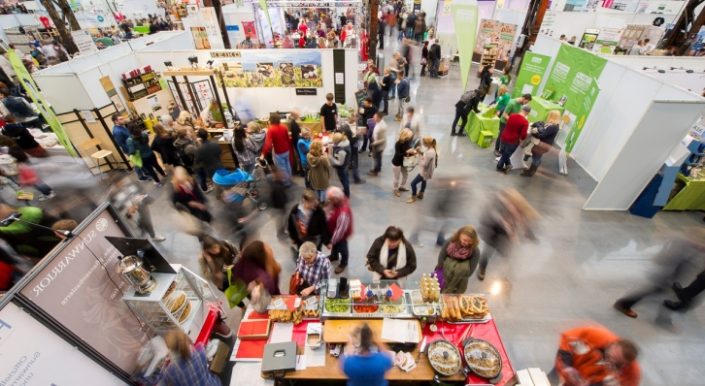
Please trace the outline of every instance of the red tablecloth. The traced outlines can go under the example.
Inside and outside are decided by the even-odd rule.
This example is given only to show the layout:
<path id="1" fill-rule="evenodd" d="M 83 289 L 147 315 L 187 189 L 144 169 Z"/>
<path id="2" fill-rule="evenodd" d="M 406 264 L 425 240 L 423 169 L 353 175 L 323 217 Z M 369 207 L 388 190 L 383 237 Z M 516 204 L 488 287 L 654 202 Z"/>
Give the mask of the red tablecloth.
<path id="1" fill-rule="evenodd" d="M 466 337 L 471 337 L 485 340 L 495 346 L 501 355 L 503 364 L 501 381 L 496 385 L 504 385 L 514 377 L 514 371 L 494 321 L 495 320 L 491 320 L 486 323 L 478 324 L 451 324 L 443 322 L 435 323 L 438 327 L 438 331 L 434 333 L 429 330 L 429 326 L 426 326 L 423 331 L 423 335 L 427 338 L 427 344 L 439 339 L 445 339 L 455 344 L 462 353 L 462 340 Z M 467 380 L 467 385 L 491 385 L 487 380 L 471 373 Z"/>

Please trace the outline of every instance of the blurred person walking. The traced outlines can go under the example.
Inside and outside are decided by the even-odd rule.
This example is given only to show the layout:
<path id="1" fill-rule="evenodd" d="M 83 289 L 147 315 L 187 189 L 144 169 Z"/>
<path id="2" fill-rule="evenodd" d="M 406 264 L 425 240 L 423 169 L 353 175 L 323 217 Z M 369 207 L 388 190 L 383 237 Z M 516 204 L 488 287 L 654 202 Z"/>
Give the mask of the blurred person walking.
<path id="1" fill-rule="evenodd" d="M 357 119 L 355 114 L 350 114 L 347 121 L 341 124 L 337 131 L 345 135 L 350 143 L 350 156 L 349 169 L 351 170 L 353 178 L 353 183 L 358 184 L 366 183 L 359 175 L 359 154 L 358 147 L 359 137 L 363 135 L 357 131 L 357 127 L 355 125 Z"/>
<path id="2" fill-rule="evenodd" d="M 307 176 L 309 168 L 307 157 L 308 153 L 309 153 L 312 141 L 311 140 L 311 134 L 309 130 L 305 128 L 301 132 L 300 136 L 295 146 L 301 169 L 301 174 L 304 178 L 305 186 L 310 189 L 310 183 Z"/>
<path id="3" fill-rule="evenodd" d="M 562 385 L 569 386 L 603 385 L 638 386 L 641 378 L 641 370 L 637 361 L 638 349 L 633 342 L 621 338 L 606 328 L 598 325 L 578 327 L 562 332 L 555 365 L 555 369 L 559 376 Z"/>
<path id="4" fill-rule="evenodd" d="M 347 267 L 349 258 L 348 239 L 352 236 L 353 230 L 353 216 L 348 199 L 340 188 L 336 187 L 329 187 L 326 192 L 326 196 L 328 201 L 329 211 L 327 220 L 329 232 L 331 233 L 331 239 L 327 247 L 331 250 L 330 259 L 332 262 L 340 260 L 339 264 L 335 269 L 336 274 L 342 273 Z"/>
<path id="5" fill-rule="evenodd" d="M 263 285 L 270 295 L 280 295 L 279 284 L 279 277 L 281 270 L 281 266 L 275 258 L 272 248 L 267 244 L 259 240 L 254 240 L 243 247 L 239 258 L 232 268 L 232 279 L 242 280 L 250 289 L 258 283 Z"/>
<path id="6" fill-rule="evenodd" d="M 236 247 L 226 240 L 220 240 L 208 235 L 204 235 L 200 240 L 202 251 L 198 261 L 203 277 L 213 283 L 218 290 L 225 291 L 229 285 L 227 277 L 227 270 L 232 268 L 239 255 L 239 251 Z"/>
<path id="7" fill-rule="evenodd" d="M 428 41 L 424 41 L 423 46 L 421 52 L 421 69 L 420 76 L 426 76 L 426 69 L 428 65 L 429 54 Z"/>
<path id="8" fill-rule="evenodd" d="M 400 128 L 406 128 L 411 130 L 413 134 L 413 138 L 416 140 L 420 140 L 421 120 L 421 114 L 415 112 L 415 108 L 413 106 L 409 106 L 405 108 L 405 113 L 403 116 L 400 124 Z"/>
<path id="9" fill-rule="evenodd" d="M 479 231 L 482 239 L 486 244 L 480 260 L 477 276 L 480 281 L 484 280 L 487 267 L 490 259 L 497 253 L 505 257 L 509 256 L 511 248 L 520 238 L 524 237 L 535 240 L 535 236 L 532 228 L 534 220 L 538 218 L 538 213 L 516 189 L 510 188 L 501 191 L 496 195 L 493 201 L 488 207 L 481 219 Z"/>
<path id="10" fill-rule="evenodd" d="M 672 286 L 678 301 L 674 301 L 668 299 L 663 302 L 664 306 L 674 311 L 688 310 L 697 296 L 698 297 L 705 289 L 705 271 L 701 271 L 698 275 L 688 286 L 684 287 L 678 282 L 674 282 Z"/>
<path id="11" fill-rule="evenodd" d="M 261 150 L 248 134 L 245 127 L 239 126 L 234 129 L 232 141 L 231 145 L 236 156 L 240 169 L 251 175 L 255 168 L 257 157 Z"/>
<path id="12" fill-rule="evenodd" d="M 632 318 L 638 317 L 637 313 L 633 308 L 645 298 L 669 294 L 673 285 L 687 277 L 690 272 L 701 270 L 705 267 L 705 244 L 702 240 L 705 233 L 697 229 L 693 229 L 683 233 L 692 235 L 687 238 L 679 238 L 669 241 L 654 258 L 655 268 L 649 276 L 649 283 L 617 300 L 614 304 L 614 308 L 625 315 Z M 660 309 L 656 321 L 666 326 L 670 325 L 670 317 Z"/>
<path id="13" fill-rule="evenodd" d="M 434 39 L 429 50 L 428 54 L 430 78 L 439 78 L 439 72 L 441 57 L 442 57 L 440 44 L 439 46 L 437 39 Z"/>
<path id="14" fill-rule="evenodd" d="M 218 143 L 210 141 L 208 132 L 204 129 L 198 129 L 197 136 L 201 143 L 196 150 L 194 158 L 194 165 L 200 181 L 201 188 L 207 193 L 214 188 L 208 183 L 213 177 L 217 169 L 222 168 L 221 157 L 221 151 L 220 146 Z"/>
<path id="15" fill-rule="evenodd" d="M 171 198 L 172 202 L 178 210 L 186 210 L 192 215 L 199 220 L 209 223 L 211 222 L 212 217 L 208 210 L 206 197 L 185 169 L 181 167 L 176 167 L 172 179 L 172 184 L 173 190 Z"/>
<path id="16" fill-rule="evenodd" d="M 188 336 L 180 329 L 173 329 L 166 334 L 164 338 L 167 347 L 169 348 L 171 360 L 164 373 L 164 382 L 169 385 L 174 386 L 222 386 L 222 382 L 215 374 L 210 371 L 207 355 L 204 346 L 200 344 L 193 346 Z"/>
<path id="17" fill-rule="evenodd" d="M 441 293 L 456 294 L 465 294 L 469 280 L 477 267 L 480 259 L 479 239 L 473 226 L 467 225 L 456 231 L 450 239 L 442 245 L 438 257 L 436 269 L 442 269 L 444 286 Z"/>
<path id="18" fill-rule="evenodd" d="M 403 113 L 405 110 L 405 105 L 411 101 L 410 94 L 410 88 L 409 83 L 402 72 L 400 72 L 396 81 L 397 94 L 398 100 L 398 110 L 394 120 L 401 121 Z"/>
<path id="19" fill-rule="evenodd" d="M 429 136 L 423 138 L 422 143 L 424 148 L 419 165 L 420 170 L 416 177 L 410 182 L 412 193 L 411 197 L 407 201 L 407 203 L 412 204 L 418 199 L 423 199 L 427 185 L 427 181 L 432 178 L 434 171 L 438 164 L 437 144 L 435 139 Z M 417 191 L 417 186 L 420 182 L 421 188 Z"/>
<path id="20" fill-rule="evenodd" d="M 465 129 L 467 124 L 468 114 L 472 111 L 479 114 L 479 109 L 478 107 L 484 96 L 481 89 L 474 90 L 471 90 L 464 93 L 455 105 L 455 116 L 451 128 L 451 136 L 459 135 L 463 135 Z M 456 135 L 456 127 L 459 120 L 460 120 L 460 127 Z"/>
<path id="21" fill-rule="evenodd" d="M 159 123 L 154 125 L 153 129 L 155 133 L 155 136 L 150 147 L 153 151 L 159 154 L 163 164 L 172 168 L 176 166 L 182 166 L 179 157 L 178 153 L 174 144 L 174 136 L 166 130 L 163 125 Z"/>
<path id="22" fill-rule="evenodd" d="M 556 110 L 552 110 L 548 114 L 546 121 L 534 123 L 530 129 L 530 133 L 533 144 L 527 152 L 525 150 L 524 161 L 532 160 L 530 167 L 524 170 L 521 175 L 527 177 L 532 177 L 536 172 L 540 166 L 543 155 L 552 149 L 556 137 L 560 129 L 560 124 L 561 116 L 560 112 Z"/>

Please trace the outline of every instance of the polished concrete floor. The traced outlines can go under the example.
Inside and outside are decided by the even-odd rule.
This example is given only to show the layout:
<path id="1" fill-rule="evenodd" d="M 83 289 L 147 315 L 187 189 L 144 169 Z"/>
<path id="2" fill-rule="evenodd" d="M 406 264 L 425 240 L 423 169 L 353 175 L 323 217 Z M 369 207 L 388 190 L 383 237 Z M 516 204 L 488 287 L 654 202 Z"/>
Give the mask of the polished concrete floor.
<path id="1" fill-rule="evenodd" d="M 656 302 L 639 304 L 639 319 L 629 319 L 610 308 L 615 299 L 644 283 L 651 266 L 650 259 L 668 239 L 692 227 L 702 227 L 701 214 L 679 213 L 660 213 L 653 219 L 646 219 L 619 212 L 587 212 L 580 209 L 595 183 L 574 164 L 569 164 L 569 176 L 557 175 L 557 158 L 548 155 L 539 173 L 530 179 L 520 177 L 518 171 L 505 175 L 494 172 L 494 158 L 490 149 L 480 149 L 464 137 L 448 136 L 455 104 L 461 92 L 457 63 L 445 79 L 415 78 L 412 83 L 414 105 L 422 111 L 424 118 L 422 133 L 434 136 L 439 141 L 439 164 L 436 176 L 457 176 L 467 194 L 456 212 L 455 225 L 477 224 L 485 206 L 497 189 L 515 186 L 543 215 L 537 225 L 538 243 L 525 242 L 507 259 L 498 258 L 492 261 L 484 283 L 472 277 L 469 291 L 489 293 L 493 288 L 490 305 L 515 369 L 538 367 L 548 371 L 552 368 L 560 332 L 565 329 L 587 323 L 599 323 L 638 343 L 642 351 L 640 360 L 643 371 L 643 385 L 705 385 L 705 335 L 703 331 L 705 313 L 701 307 L 687 314 L 673 316 L 677 332 L 653 324 L 658 308 Z M 350 244 L 351 258 L 347 276 L 370 280 L 371 276 L 364 266 L 364 257 L 373 239 L 379 236 L 388 225 L 397 225 L 411 233 L 417 222 L 428 220 L 426 207 L 434 196 L 434 181 L 430 180 L 425 200 L 412 205 L 405 203 L 408 193 L 400 199 L 392 196 L 391 151 L 389 147 L 384 156 L 384 165 L 380 177 L 366 177 L 367 184 L 352 186 L 352 207 L 354 212 L 355 232 Z M 197 270 L 198 244 L 195 238 L 178 232 L 172 207 L 168 203 L 168 186 L 153 190 L 157 200 L 152 209 L 157 231 L 168 236 L 160 246 L 172 262 L 184 264 Z M 259 218 L 259 237 L 272 245 L 284 270 L 279 288 L 287 288 L 289 277 L 294 265 L 288 245 L 277 240 L 273 212 L 267 209 Z M 433 271 L 438 253 L 433 232 L 426 232 L 421 235 L 421 246 L 416 247 L 419 263 L 413 278 Z M 390 143 L 399 126 L 388 117 Z M 361 158 L 361 170 L 367 171 L 372 161 L 364 154 Z M 218 213 L 218 205 L 211 199 L 212 210 Z"/>

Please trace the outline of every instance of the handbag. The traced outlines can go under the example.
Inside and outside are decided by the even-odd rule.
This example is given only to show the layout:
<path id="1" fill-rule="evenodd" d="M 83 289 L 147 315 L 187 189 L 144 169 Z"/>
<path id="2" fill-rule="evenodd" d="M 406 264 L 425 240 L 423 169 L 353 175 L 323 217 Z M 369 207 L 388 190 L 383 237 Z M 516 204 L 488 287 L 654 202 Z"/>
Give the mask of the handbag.
<path id="1" fill-rule="evenodd" d="M 247 286 L 242 280 L 236 280 L 233 284 L 232 277 L 232 269 L 228 268 L 226 272 L 229 286 L 225 289 L 224 294 L 228 302 L 230 308 L 234 308 L 244 300 L 248 293 Z"/>
<path id="2" fill-rule="evenodd" d="M 412 170 L 418 165 L 419 161 L 417 155 L 412 155 L 414 156 L 405 156 L 403 159 L 403 167 L 410 171 Z"/>
<path id="3" fill-rule="evenodd" d="M 142 168 L 143 167 L 143 163 L 141 155 L 139 151 L 137 151 L 134 153 L 129 155 L 129 157 L 128 157 L 130 161 L 134 166 L 138 168 Z"/>
<path id="4" fill-rule="evenodd" d="M 300 273 L 296 270 L 291 276 L 289 284 L 289 294 L 293 295 L 297 295 L 297 290 L 301 283 L 302 283 L 302 279 Z"/>

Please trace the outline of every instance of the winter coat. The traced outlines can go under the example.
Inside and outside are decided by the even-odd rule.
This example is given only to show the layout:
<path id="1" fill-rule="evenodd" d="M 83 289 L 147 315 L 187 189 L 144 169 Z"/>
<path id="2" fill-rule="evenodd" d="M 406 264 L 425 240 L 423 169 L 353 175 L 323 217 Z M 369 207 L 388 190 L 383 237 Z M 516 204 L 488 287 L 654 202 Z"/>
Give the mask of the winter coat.
<path id="1" fill-rule="evenodd" d="M 330 184 L 330 163 L 327 156 L 324 154 L 317 157 L 309 153 L 307 159 L 309 166 L 308 178 L 312 189 L 317 190 L 324 190 L 328 188 Z"/>

